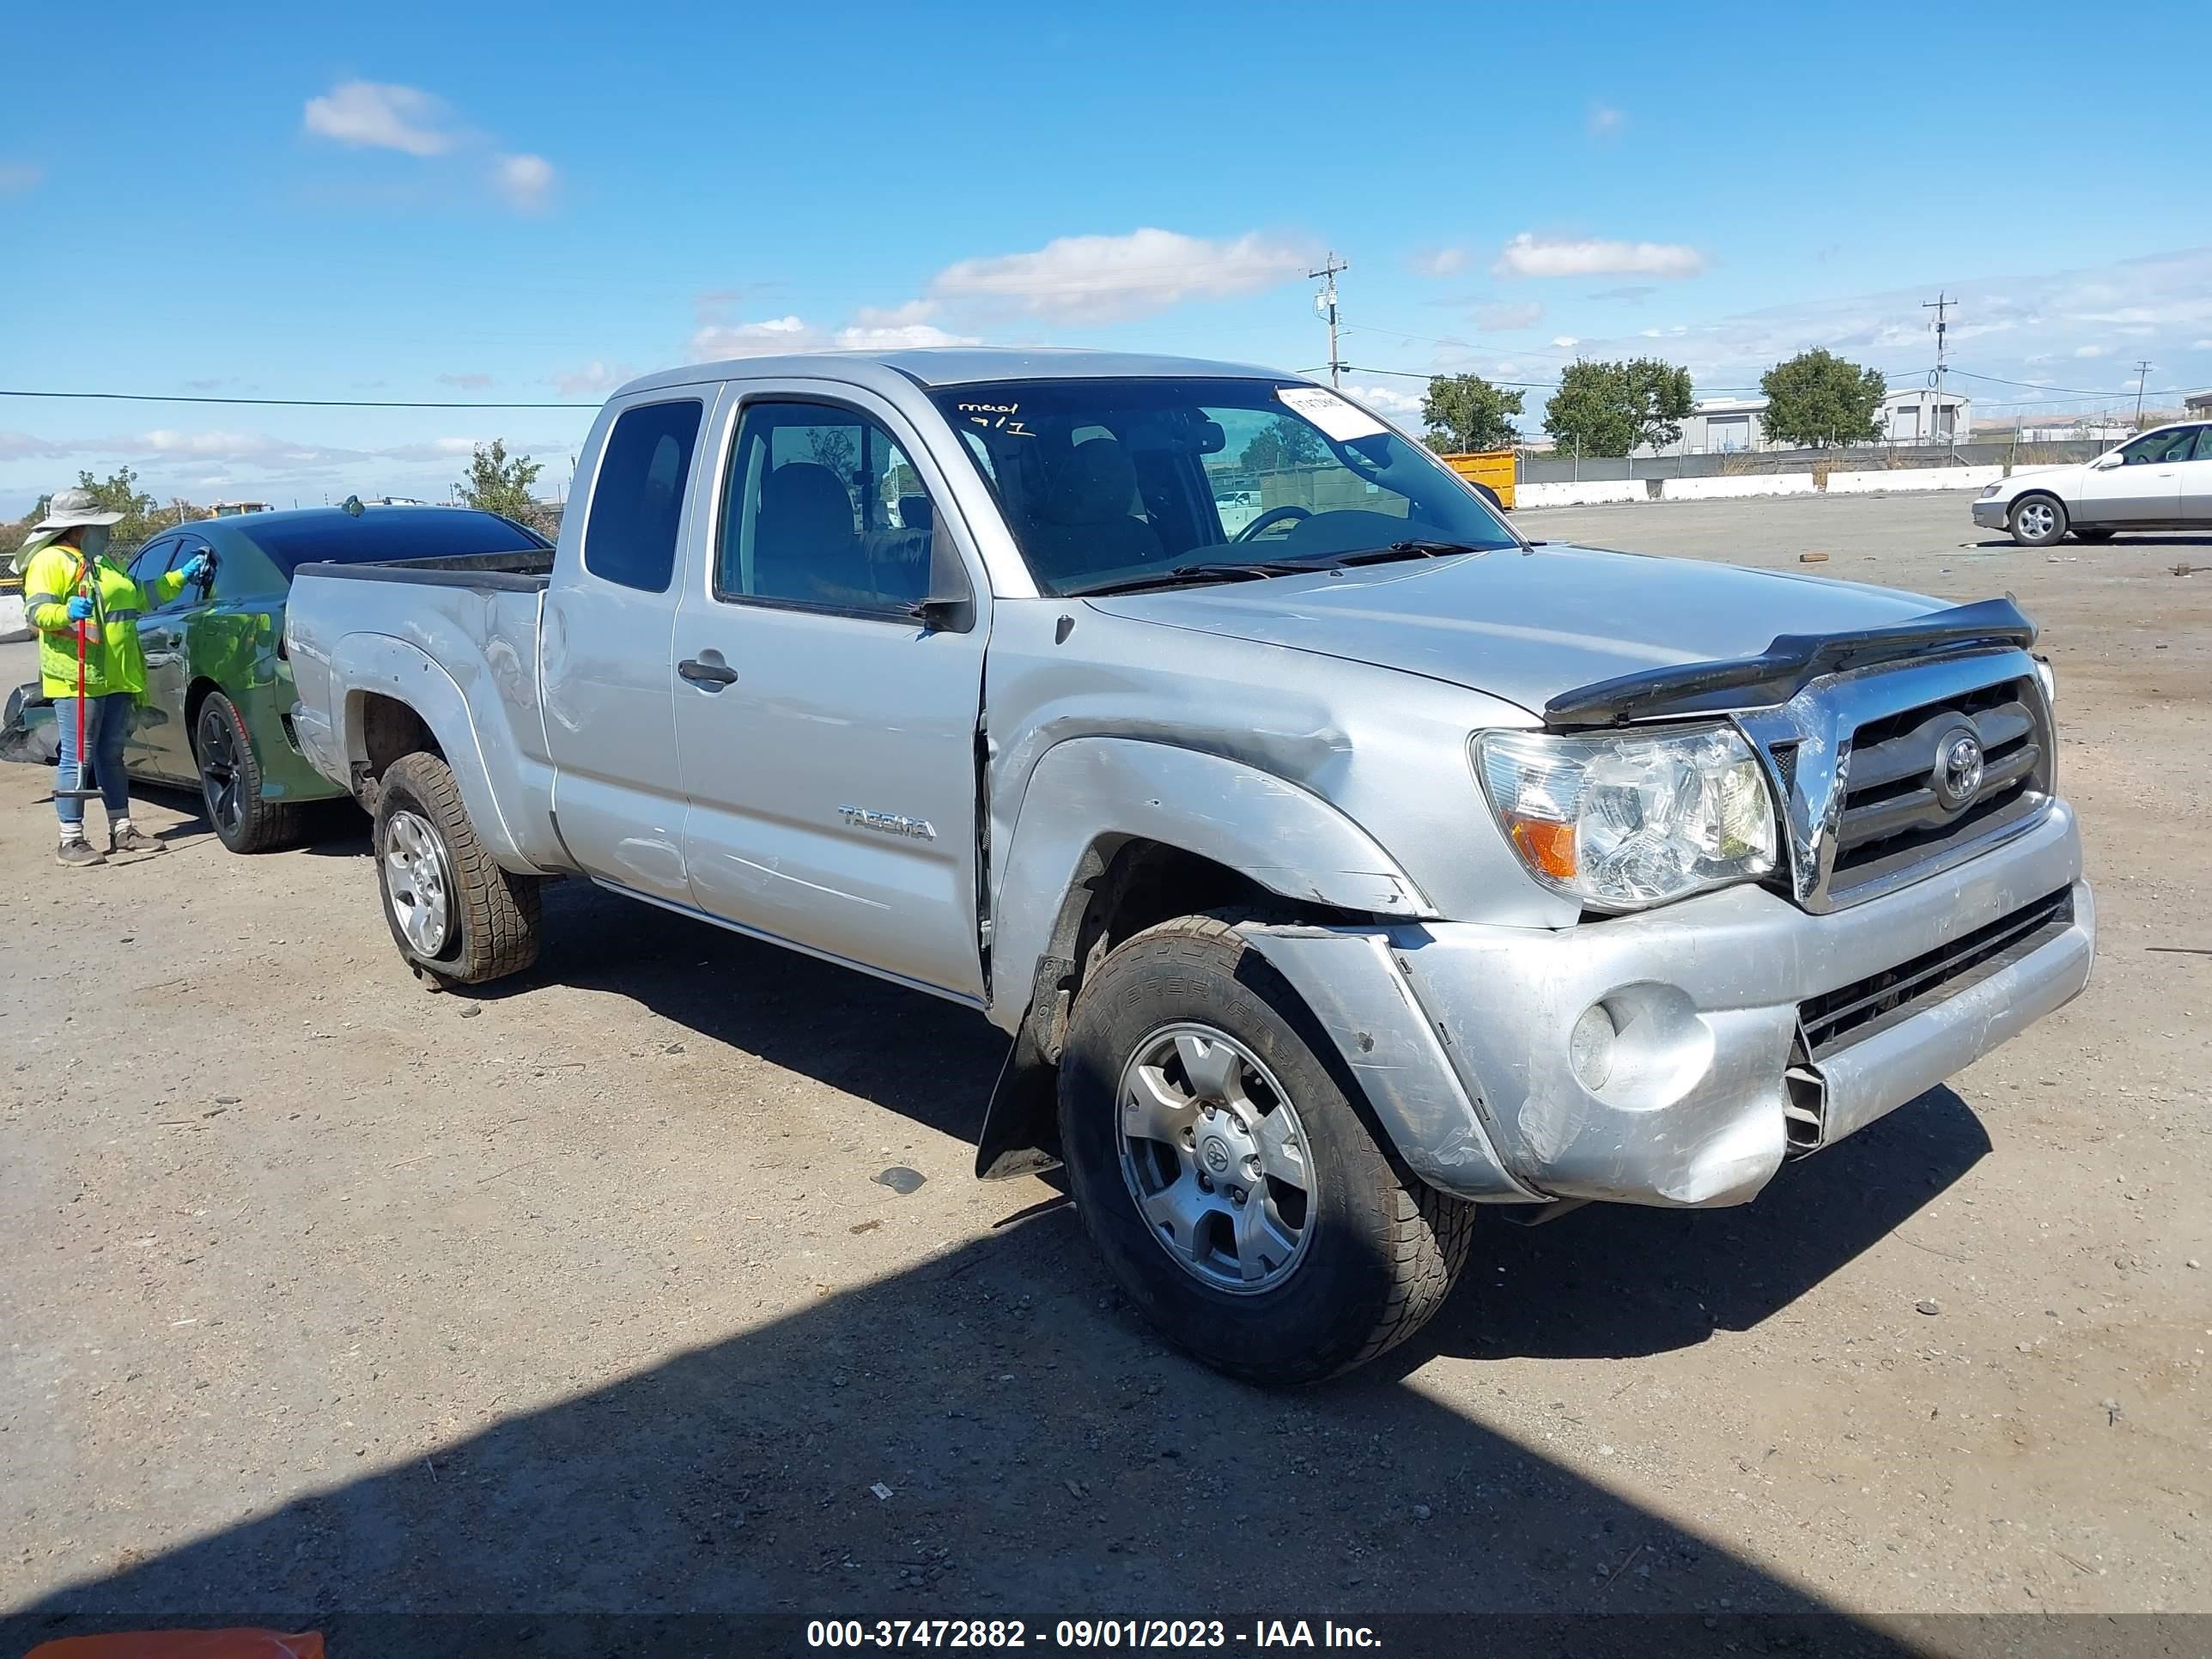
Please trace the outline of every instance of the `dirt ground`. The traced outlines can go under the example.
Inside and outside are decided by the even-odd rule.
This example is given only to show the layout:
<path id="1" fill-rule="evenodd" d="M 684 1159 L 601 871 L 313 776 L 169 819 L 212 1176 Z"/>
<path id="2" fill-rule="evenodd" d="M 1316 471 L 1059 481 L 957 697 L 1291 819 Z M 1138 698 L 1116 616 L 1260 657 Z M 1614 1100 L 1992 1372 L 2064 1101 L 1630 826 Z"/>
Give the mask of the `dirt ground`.
<path id="1" fill-rule="evenodd" d="M 2031 552 L 1976 532 L 1961 497 L 1658 505 L 1521 514 L 1528 534 L 1784 568 L 1825 550 L 1818 574 L 1969 599 L 2011 590 L 2041 622 L 2060 684 L 2061 784 L 2081 811 L 2103 933 L 2086 997 L 1929 1096 L 1780 1177 L 1754 1206 L 1709 1213 L 1590 1208 L 1537 1230 L 1486 1225 L 1455 1301 L 1419 1340 L 1370 1371 L 1311 1391 L 1270 1395 L 1220 1380 L 1162 1348 L 1115 1299 L 1053 1184 L 973 1182 L 973 1136 L 1004 1045 L 972 1014 L 568 883 L 550 893 L 542 965 L 483 996 L 426 994 L 399 967 L 356 819 L 301 853 L 233 858 L 176 796 L 141 809 L 171 850 L 82 874 L 53 866 L 48 771 L 0 767 L 6 1174 L 0 1198 L 0 1610 L 34 1633 L 66 1616 L 234 1615 L 279 1625 L 373 1611 L 1340 1616 L 1383 1611 L 2211 1612 L 2212 1090 L 2212 543 L 2162 538 Z M 927 1177 L 904 1195 L 877 1178 L 893 1165 Z"/>

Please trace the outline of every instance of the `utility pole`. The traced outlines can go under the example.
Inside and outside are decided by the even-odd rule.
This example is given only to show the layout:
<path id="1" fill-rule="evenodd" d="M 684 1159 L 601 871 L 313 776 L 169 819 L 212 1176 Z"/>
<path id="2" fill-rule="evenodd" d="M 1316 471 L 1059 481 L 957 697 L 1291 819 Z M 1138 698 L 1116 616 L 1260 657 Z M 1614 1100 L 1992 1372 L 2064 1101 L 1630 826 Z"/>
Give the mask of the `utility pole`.
<path id="1" fill-rule="evenodd" d="M 1308 272 L 1310 279 L 1322 280 L 1325 285 L 1315 301 L 1316 313 L 1326 319 L 1329 331 L 1329 367 L 1332 386 L 1340 386 L 1343 364 L 1340 359 L 1338 340 L 1338 294 L 1334 277 L 1340 273 L 1348 270 L 1348 264 L 1338 261 L 1332 250 L 1327 254 L 1323 268 Z"/>
<path id="2" fill-rule="evenodd" d="M 2144 386 L 2148 369 L 2153 366 L 2146 361 L 2139 360 L 2137 366 L 2138 373 L 2138 390 L 2136 410 L 2135 428 L 2137 432 L 2142 431 L 2142 405 L 2144 395 Z"/>
<path id="3" fill-rule="evenodd" d="M 1929 412 L 1931 420 L 1939 419 L 1943 400 L 1947 356 L 1948 311 L 1960 302 L 1949 299 L 1943 290 L 1939 289 L 1939 300 L 1935 302 L 1923 302 L 1923 308 L 1935 310 L 1937 315 L 1933 325 L 1936 337 L 1936 366 L 1935 370 L 1936 408 Z M 1955 442 L 1955 418 L 1952 428 L 1953 439 Z"/>

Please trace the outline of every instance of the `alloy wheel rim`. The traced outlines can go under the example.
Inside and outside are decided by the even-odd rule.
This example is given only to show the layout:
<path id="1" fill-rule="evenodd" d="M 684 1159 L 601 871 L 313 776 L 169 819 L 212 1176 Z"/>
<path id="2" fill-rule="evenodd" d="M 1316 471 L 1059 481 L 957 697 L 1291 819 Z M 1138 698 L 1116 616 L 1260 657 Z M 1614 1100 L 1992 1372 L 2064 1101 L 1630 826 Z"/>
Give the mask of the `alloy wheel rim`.
<path id="1" fill-rule="evenodd" d="M 234 735 L 220 709 L 210 708 L 203 713 L 200 721 L 199 759 L 204 797 L 212 818 L 220 830 L 234 834 L 243 818 L 243 787 Z"/>
<path id="2" fill-rule="evenodd" d="M 1116 1135 L 1123 1175 L 1139 1212 L 1157 1242 L 1183 1270 L 1215 1290 L 1257 1295 L 1286 1282 L 1303 1260 L 1311 1236 L 1316 1194 L 1308 1140 L 1288 1092 L 1249 1048 L 1215 1027 L 1187 1021 L 1164 1027 L 1138 1044 L 1121 1078 L 1116 1103 Z"/>
<path id="3" fill-rule="evenodd" d="M 2024 526 L 2032 536 L 2046 536 L 2052 527 L 2053 517 L 2051 511 L 2047 506 L 2039 503 L 2033 503 L 2023 509 L 2022 516 Z"/>
<path id="4" fill-rule="evenodd" d="M 383 856 L 386 890 L 395 920 L 413 951 L 425 958 L 434 958 L 447 944 L 450 911 L 450 880 L 441 845 L 428 823 L 413 811 L 395 811 L 386 823 Z"/>

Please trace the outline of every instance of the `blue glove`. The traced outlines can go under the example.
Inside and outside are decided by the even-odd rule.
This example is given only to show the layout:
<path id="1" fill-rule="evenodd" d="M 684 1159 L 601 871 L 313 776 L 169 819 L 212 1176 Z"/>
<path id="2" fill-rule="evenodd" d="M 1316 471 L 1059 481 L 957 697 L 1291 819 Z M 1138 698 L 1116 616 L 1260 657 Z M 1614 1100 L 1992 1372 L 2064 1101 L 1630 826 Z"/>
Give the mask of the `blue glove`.
<path id="1" fill-rule="evenodd" d="M 93 601 L 88 596 L 79 594 L 72 597 L 68 602 L 67 613 L 70 622 L 81 622 L 91 618 L 94 613 Z"/>
<path id="2" fill-rule="evenodd" d="M 208 574 L 210 567 L 208 556 L 204 553 L 196 554 L 179 570 L 187 585 L 200 581 Z"/>

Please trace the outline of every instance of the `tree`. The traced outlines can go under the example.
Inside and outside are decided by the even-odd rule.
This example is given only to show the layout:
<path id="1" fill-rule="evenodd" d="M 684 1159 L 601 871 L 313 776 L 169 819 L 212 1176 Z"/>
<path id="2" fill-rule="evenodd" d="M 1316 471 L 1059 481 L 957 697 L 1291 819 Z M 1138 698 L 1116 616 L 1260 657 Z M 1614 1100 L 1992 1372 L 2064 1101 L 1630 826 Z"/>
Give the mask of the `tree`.
<path id="1" fill-rule="evenodd" d="M 1431 448 L 1445 453 L 1462 453 L 1504 448 L 1517 443 L 1521 434 L 1508 417 L 1522 413 L 1523 394 L 1519 391 L 1506 391 L 1471 373 L 1431 378 L 1424 398 L 1421 415 L 1429 429 L 1424 438 Z"/>
<path id="2" fill-rule="evenodd" d="M 1680 438 L 1682 422 L 1694 405 L 1690 372 L 1656 358 L 1619 362 L 1577 362 L 1568 366 L 1547 409 L 1544 425 L 1563 450 L 1578 446 L 1582 454 L 1603 457 L 1625 457 L 1640 446 L 1662 447 Z"/>
<path id="3" fill-rule="evenodd" d="M 1787 443 L 1816 447 L 1875 441 L 1881 434 L 1877 415 L 1887 391 L 1884 374 L 1814 349 L 1774 366 L 1762 376 L 1761 389 L 1769 403 L 1762 422 L 1767 437 Z"/>
<path id="4" fill-rule="evenodd" d="M 1239 458 L 1239 465 L 1248 471 L 1280 471 L 1309 466 L 1321 459 L 1325 449 L 1319 436 L 1310 426 L 1286 416 L 1278 416 L 1247 443 Z"/>
<path id="5" fill-rule="evenodd" d="M 495 439 L 489 446 L 478 445 L 473 452 L 469 477 L 456 485 L 463 502 L 469 507 L 501 514 L 525 525 L 535 524 L 538 513 L 531 489 L 544 468 L 526 455 L 508 458 L 502 439 Z"/>

